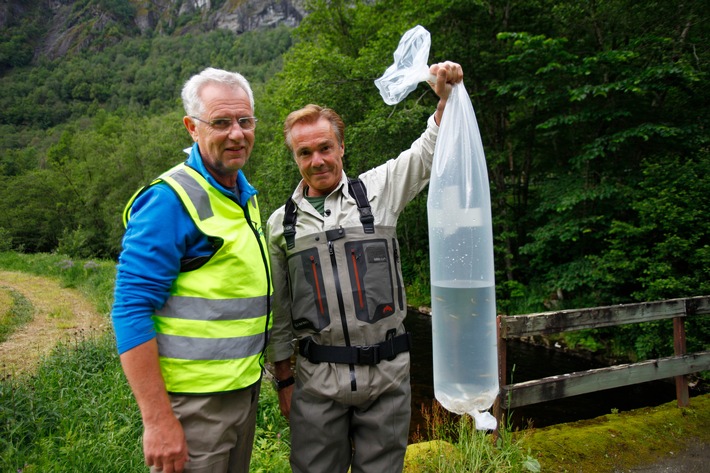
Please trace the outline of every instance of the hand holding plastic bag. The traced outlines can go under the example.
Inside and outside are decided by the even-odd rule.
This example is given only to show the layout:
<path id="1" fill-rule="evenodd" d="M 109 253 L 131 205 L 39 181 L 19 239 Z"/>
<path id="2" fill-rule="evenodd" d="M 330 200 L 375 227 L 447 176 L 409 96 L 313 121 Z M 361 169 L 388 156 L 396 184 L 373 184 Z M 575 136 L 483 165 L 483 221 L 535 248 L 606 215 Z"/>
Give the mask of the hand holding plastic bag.
<path id="1" fill-rule="evenodd" d="M 394 54 L 394 63 L 387 69 L 382 77 L 374 81 L 384 101 L 389 105 L 395 105 L 405 98 L 409 93 L 416 89 L 419 82 L 427 81 L 430 77 L 428 62 L 428 58 L 431 42 L 430 34 L 423 26 L 418 25 L 407 31 L 402 37 Z"/>

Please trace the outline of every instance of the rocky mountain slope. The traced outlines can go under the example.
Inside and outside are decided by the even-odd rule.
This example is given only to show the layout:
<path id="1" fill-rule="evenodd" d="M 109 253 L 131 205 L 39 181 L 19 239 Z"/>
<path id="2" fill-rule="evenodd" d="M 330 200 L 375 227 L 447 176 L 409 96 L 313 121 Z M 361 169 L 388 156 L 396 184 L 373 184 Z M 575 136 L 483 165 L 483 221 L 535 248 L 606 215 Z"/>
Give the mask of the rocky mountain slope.
<path id="1" fill-rule="evenodd" d="M 35 59 L 42 56 L 54 59 L 74 51 L 100 49 L 127 37 L 154 34 L 178 35 L 217 29 L 226 29 L 238 33 L 273 27 L 280 25 L 297 26 L 305 15 L 304 0 L 0 0 L 0 33 L 16 28 L 33 28 L 36 33 L 31 39 Z"/>

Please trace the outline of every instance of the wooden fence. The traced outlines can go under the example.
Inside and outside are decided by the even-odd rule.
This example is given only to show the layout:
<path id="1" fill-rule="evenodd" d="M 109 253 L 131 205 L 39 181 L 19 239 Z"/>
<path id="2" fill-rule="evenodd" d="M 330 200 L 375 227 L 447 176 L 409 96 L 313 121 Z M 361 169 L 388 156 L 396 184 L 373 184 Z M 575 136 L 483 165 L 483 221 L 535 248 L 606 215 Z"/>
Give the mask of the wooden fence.
<path id="1" fill-rule="evenodd" d="M 667 378 L 675 378 L 678 407 L 686 407 L 689 403 L 687 375 L 693 373 L 710 369 L 710 351 L 686 353 L 685 332 L 685 322 L 687 318 L 710 314 L 710 296 L 695 297 L 643 303 L 618 305 L 585 309 L 556 311 L 525 315 L 497 316 L 499 377 L 500 390 L 498 399 L 494 407 L 494 414 L 500 422 L 505 409 L 559 399 L 566 397 Z M 546 335 L 565 332 L 660 320 L 673 318 L 674 356 L 554 376 L 507 385 L 506 360 L 506 340 L 535 335 Z"/>

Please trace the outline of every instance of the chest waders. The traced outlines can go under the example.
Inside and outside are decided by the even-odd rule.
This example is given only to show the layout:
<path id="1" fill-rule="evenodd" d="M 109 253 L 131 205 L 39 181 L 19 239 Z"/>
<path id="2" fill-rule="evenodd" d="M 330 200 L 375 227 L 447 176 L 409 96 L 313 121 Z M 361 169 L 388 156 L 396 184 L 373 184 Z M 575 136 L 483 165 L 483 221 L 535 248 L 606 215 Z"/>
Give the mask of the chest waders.
<path id="1" fill-rule="evenodd" d="M 163 182 L 172 188 L 199 230 L 213 243 L 214 252 L 207 256 L 181 261 L 181 269 L 171 288 L 171 293 L 165 304 L 153 317 L 158 343 L 160 367 L 169 393 L 205 394 L 229 391 L 245 388 L 259 381 L 262 370 L 262 358 L 272 324 L 270 299 L 271 295 L 270 270 L 256 197 L 252 199 L 243 207 L 208 183 L 198 172 L 181 163 L 159 177 L 151 185 Z M 129 203 L 124 214 L 124 222 L 130 217 L 130 208 L 140 190 Z"/>
<path id="2" fill-rule="evenodd" d="M 355 199 L 360 216 L 361 227 L 341 227 L 296 238 L 297 208 L 292 199 L 287 199 L 283 222 L 288 264 L 288 277 L 292 308 L 292 321 L 295 331 L 307 335 L 299 339 L 299 353 L 312 363 L 340 363 L 352 365 L 376 365 L 385 360 L 392 360 L 400 353 L 410 351 L 411 335 L 407 332 L 396 334 L 406 314 L 395 228 L 377 226 L 371 210 L 364 185 L 360 179 L 348 179 L 350 195 Z M 354 376 L 351 381 L 351 390 L 357 389 Z M 353 327 L 357 327 L 357 333 L 351 333 Z M 365 343 L 353 343 L 354 339 Z"/>

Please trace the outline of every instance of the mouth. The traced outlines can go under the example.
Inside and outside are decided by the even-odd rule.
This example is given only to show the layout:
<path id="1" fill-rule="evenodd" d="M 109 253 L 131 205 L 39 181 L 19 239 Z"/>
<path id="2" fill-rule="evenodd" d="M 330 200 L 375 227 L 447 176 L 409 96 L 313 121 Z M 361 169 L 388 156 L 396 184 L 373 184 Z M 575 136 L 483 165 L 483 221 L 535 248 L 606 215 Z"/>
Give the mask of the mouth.
<path id="1" fill-rule="evenodd" d="M 232 146 L 234 147 L 229 147 L 225 148 L 225 152 L 229 153 L 230 154 L 238 154 L 243 153 L 245 148 L 242 146 Z"/>

